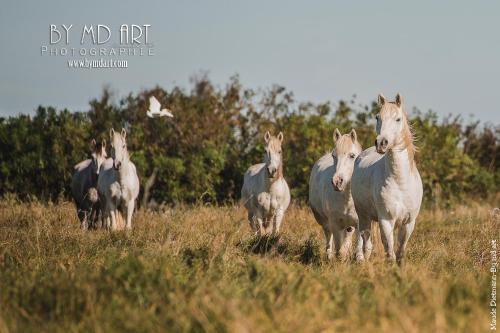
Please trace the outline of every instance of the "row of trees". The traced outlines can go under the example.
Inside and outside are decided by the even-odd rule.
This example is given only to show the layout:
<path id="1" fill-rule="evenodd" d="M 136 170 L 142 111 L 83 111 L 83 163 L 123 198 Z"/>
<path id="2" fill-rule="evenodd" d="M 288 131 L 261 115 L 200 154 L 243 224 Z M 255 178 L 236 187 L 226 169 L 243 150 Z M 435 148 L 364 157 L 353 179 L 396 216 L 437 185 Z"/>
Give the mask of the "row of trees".
<path id="1" fill-rule="evenodd" d="M 0 194 L 15 193 L 22 199 L 33 195 L 45 201 L 69 196 L 69 185 L 74 165 L 88 156 L 90 138 L 108 139 L 110 128 L 126 128 L 129 151 L 138 171 L 141 182 L 141 203 L 209 202 L 222 203 L 238 199 L 244 171 L 250 165 L 261 161 L 263 152 L 263 134 L 267 129 L 275 133 L 281 130 L 285 133 L 284 148 L 285 174 L 295 199 L 307 201 L 309 172 L 316 159 L 332 149 L 332 132 L 337 126 L 343 133 L 355 127 L 364 148 L 371 146 L 375 139 L 374 124 L 378 105 L 361 106 L 352 101 L 341 101 L 334 107 L 329 103 L 296 103 L 291 92 L 280 86 L 258 91 L 243 88 L 236 76 L 223 88 L 217 88 L 204 76 L 192 79 L 192 87 L 189 92 L 177 87 L 170 91 L 158 87 L 116 101 L 106 88 L 101 97 L 90 102 L 90 111 L 83 112 L 58 111 L 51 107 L 39 107 L 34 116 L 22 115 L 0 120 Z M 464 124 L 460 118 L 439 119 L 433 112 L 423 113 L 415 110 L 409 114 L 418 138 L 417 162 L 424 184 L 426 204 L 450 204 L 467 196 L 485 197 L 499 192 L 499 148 L 500 126 L 474 124 Z M 150 119 L 145 116 L 151 94 L 174 111 L 175 119 Z"/>

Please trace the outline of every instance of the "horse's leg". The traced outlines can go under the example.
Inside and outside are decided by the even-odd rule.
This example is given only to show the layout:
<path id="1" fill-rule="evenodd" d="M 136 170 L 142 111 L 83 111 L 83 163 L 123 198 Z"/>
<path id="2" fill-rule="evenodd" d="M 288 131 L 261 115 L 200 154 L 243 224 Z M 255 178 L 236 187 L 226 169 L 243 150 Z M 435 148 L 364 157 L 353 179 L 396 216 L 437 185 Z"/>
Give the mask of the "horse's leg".
<path id="1" fill-rule="evenodd" d="M 135 201 L 134 200 L 130 200 L 132 201 L 129 201 L 126 207 L 127 213 L 126 211 L 127 215 L 126 228 L 127 230 L 131 230 L 132 228 L 132 218 L 135 205 Z"/>
<path id="2" fill-rule="evenodd" d="M 107 229 L 109 229 L 111 225 L 110 213 L 110 209 L 107 205 L 103 210 L 103 227 Z"/>
<path id="3" fill-rule="evenodd" d="M 89 218 L 88 223 L 88 229 L 95 229 L 96 219 L 96 204 L 92 204 L 90 210 Z"/>
<path id="4" fill-rule="evenodd" d="M 335 254 L 339 259 L 340 255 L 340 248 L 343 241 L 342 232 L 342 231 L 339 227 L 336 221 L 333 220 L 328 223 L 330 223 L 333 237 L 335 249 Z"/>
<path id="5" fill-rule="evenodd" d="M 406 224 L 401 225 L 398 232 L 398 249 L 396 255 L 397 262 L 401 264 L 404 258 L 405 249 L 409 239 L 414 229 L 416 221 L 416 219 L 413 219 L 413 220 Z"/>
<path id="6" fill-rule="evenodd" d="M 338 249 L 338 255 L 340 259 L 340 260 L 345 261 L 349 259 L 349 256 L 352 244 L 352 237 L 354 233 L 354 227 L 350 226 L 341 230 L 339 230 L 340 237 L 340 241 Z"/>
<path id="7" fill-rule="evenodd" d="M 81 225 L 85 218 L 85 211 L 80 205 L 76 204 L 77 214 L 78 217 Z"/>
<path id="8" fill-rule="evenodd" d="M 270 216 L 267 216 L 263 218 L 264 224 L 264 231 L 267 236 L 269 236 L 272 234 L 274 226 L 274 216 L 268 217 Z"/>
<path id="9" fill-rule="evenodd" d="M 89 213 L 87 209 L 83 209 L 83 219 L 81 221 L 81 229 L 85 231 L 86 230 L 88 229 L 89 225 Z"/>
<path id="10" fill-rule="evenodd" d="M 263 224 L 263 228 L 264 234 L 268 236 L 272 233 L 273 229 L 274 221 L 274 215 L 270 215 L 269 212 L 265 212 L 262 218 Z"/>
<path id="11" fill-rule="evenodd" d="M 116 230 L 117 226 L 117 217 L 116 215 L 118 214 L 117 209 L 114 205 L 109 205 L 109 210 L 111 221 L 111 230 Z"/>
<path id="12" fill-rule="evenodd" d="M 370 258 L 373 247 L 371 240 L 371 221 L 369 218 L 359 215 L 358 216 L 359 220 L 358 225 L 356 253 L 356 260 L 360 262 L 366 260 Z"/>
<path id="13" fill-rule="evenodd" d="M 363 244 L 364 244 L 362 235 L 358 225 L 357 234 L 357 242 L 355 252 L 356 257 L 356 261 L 361 262 L 365 260 L 365 258 L 363 252 Z"/>
<path id="14" fill-rule="evenodd" d="M 380 219 L 379 223 L 382 241 L 386 255 L 387 261 L 395 261 L 396 257 L 394 251 L 394 236 L 393 238 L 394 230 L 394 222 L 390 220 L 384 219 Z"/>
<path id="15" fill-rule="evenodd" d="M 256 217 L 259 229 L 258 233 L 260 237 L 261 236 L 265 235 L 266 231 L 264 224 L 264 220 L 262 216 L 258 213 Z"/>
<path id="16" fill-rule="evenodd" d="M 102 226 L 102 214 L 100 204 L 96 204 L 95 207 L 95 223 L 94 221 L 95 227 L 96 229 L 100 229 Z"/>
<path id="17" fill-rule="evenodd" d="M 334 235 L 331 229 L 332 229 L 329 222 L 328 221 L 324 221 L 321 225 L 323 229 L 325 237 L 326 245 L 326 251 L 327 257 L 329 260 L 333 259 L 334 236 Z"/>
<path id="18" fill-rule="evenodd" d="M 273 226 L 273 233 L 278 234 L 280 231 L 280 227 L 284 217 L 284 213 L 283 209 L 279 208 L 278 208 L 275 214 Z"/>
<path id="19" fill-rule="evenodd" d="M 248 220 L 250 227 L 253 232 L 257 233 L 258 229 L 257 228 L 254 214 L 249 210 L 248 213 Z"/>

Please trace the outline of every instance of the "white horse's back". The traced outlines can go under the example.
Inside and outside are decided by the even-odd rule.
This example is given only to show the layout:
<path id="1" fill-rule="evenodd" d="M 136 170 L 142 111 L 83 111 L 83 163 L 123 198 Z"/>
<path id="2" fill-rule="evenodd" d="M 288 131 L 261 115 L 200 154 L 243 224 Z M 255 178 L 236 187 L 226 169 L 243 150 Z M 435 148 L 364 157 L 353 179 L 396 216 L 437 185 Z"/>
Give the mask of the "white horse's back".
<path id="1" fill-rule="evenodd" d="M 92 162 L 92 160 L 91 159 L 88 159 L 84 160 L 75 165 L 74 168 L 75 172 L 81 171 L 89 167 Z"/>
<path id="2" fill-rule="evenodd" d="M 331 181 L 335 172 L 334 164 L 332 155 L 329 153 L 323 156 L 314 164 L 309 181 L 309 203 L 311 207 L 316 214 L 319 214 L 325 218 L 332 212 L 332 207 L 327 203 L 331 202 L 338 201 L 337 196 L 342 197 L 342 193 L 334 191 Z"/>
<path id="3" fill-rule="evenodd" d="M 247 170 L 244 175 L 244 180 L 241 193 L 241 202 L 248 208 L 251 203 L 251 197 L 255 194 L 262 190 L 264 186 L 265 168 L 264 170 L 265 165 L 264 163 L 261 163 L 250 166 Z"/>

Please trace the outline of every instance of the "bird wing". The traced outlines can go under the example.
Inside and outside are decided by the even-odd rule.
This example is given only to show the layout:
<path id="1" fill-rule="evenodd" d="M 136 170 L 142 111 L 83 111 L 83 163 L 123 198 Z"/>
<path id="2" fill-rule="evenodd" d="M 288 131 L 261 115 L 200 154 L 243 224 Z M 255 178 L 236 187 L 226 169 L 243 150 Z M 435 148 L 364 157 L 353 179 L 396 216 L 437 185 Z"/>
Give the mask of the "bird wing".
<path id="1" fill-rule="evenodd" d="M 150 102 L 150 108 L 149 108 L 151 112 L 155 113 L 156 112 L 160 112 L 160 108 L 161 106 L 158 100 L 153 96 L 151 96 L 149 100 Z"/>
<path id="2" fill-rule="evenodd" d="M 170 110 L 166 109 L 162 109 L 161 111 L 161 115 L 163 116 L 174 117 Z"/>

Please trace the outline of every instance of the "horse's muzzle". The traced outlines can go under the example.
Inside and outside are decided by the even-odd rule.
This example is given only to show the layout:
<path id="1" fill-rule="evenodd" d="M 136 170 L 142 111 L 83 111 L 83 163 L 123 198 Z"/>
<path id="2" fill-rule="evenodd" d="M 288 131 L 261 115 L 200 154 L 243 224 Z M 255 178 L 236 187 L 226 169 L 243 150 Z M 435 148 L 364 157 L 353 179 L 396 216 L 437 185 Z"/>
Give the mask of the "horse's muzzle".
<path id="1" fill-rule="evenodd" d="M 343 177 L 336 175 L 332 178 L 332 184 L 335 191 L 339 191 L 340 192 L 344 190 L 344 181 Z"/>
<path id="2" fill-rule="evenodd" d="M 387 150 L 388 144 L 388 140 L 385 138 L 381 137 L 377 137 L 375 141 L 375 143 L 376 151 L 380 154 L 385 154 L 385 153 Z"/>
<path id="3" fill-rule="evenodd" d="M 277 171 L 278 170 L 274 167 L 268 167 L 267 170 L 270 177 L 271 178 L 275 178 Z"/>

